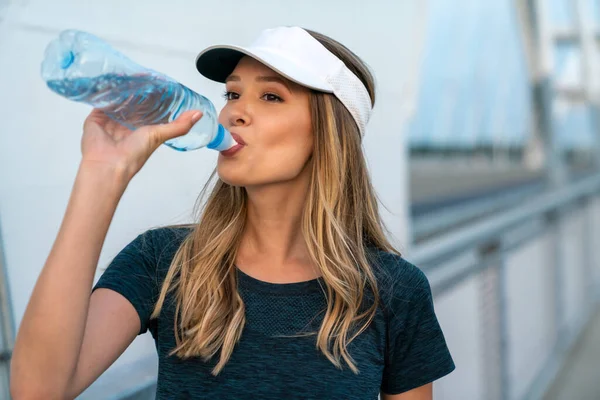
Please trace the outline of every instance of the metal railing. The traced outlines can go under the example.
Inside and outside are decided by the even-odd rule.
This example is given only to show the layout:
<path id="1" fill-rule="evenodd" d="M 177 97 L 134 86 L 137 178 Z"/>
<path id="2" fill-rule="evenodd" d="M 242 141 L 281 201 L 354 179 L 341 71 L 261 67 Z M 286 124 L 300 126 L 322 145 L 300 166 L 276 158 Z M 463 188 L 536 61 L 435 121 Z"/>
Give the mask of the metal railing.
<path id="1" fill-rule="evenodd" d="M 486 395 L 487 400 L 512 398 L 509 360 L 511 343 L 507 332 L 508 324 L 507 298 L 509 294 L 506 278 L 506 261 L 507 255 L 544 233 L 550 232 L 555 253 L 547 272 L 555 277 L 554 282 L 555 346 L 543 368 L 537 374 L 523 398 L 530 399 L 539 399 L 548 388 L 558 371 L 568 350 L 579 335 L 586 322 L 586 317 L 581 325 L 565 330 L 564 289 L 564 270 L 562 265 L 560 225 L 564 215 L 571 209 L 576 209 L 588 204 L 589 199 L 600 194 L 600 173 L 538 196 L 518 206 L 481 221 L 453 231 L 413 248 L 407 258 L 412 263 L 419 266 L 429 278 L 434 296 L 449 292 L 465 281 L 477 275 L 483 290 L 479 292 L 481 301 L 486 310 L 484 319 L 479 322 L 487 351 L 484 375 Z M 591 235 L 583 235 L 582 240 L 583 262 L 587 264 L 584 270 L 589 273 L 592 261 L 593 239 Z M 587 279 L 588 287 L 583 288 L 591 306 L 597 302 L 598 287 L 593 285 L 593 280 Z M 449 262 L 462 254 L 469 254 L 462 262 Z M 513 233 L 519 227 L 523 228 L 520 234 Z M 584 221 L 589 227 L 590 221 Z"/>

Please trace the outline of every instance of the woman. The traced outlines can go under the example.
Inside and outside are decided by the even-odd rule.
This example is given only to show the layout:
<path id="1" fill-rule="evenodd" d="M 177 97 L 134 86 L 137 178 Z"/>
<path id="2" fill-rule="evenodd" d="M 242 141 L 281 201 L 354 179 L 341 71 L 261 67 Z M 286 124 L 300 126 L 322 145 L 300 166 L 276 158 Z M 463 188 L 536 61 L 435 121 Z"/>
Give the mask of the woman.
<path id="1" fill-rule="evenodd" d="M 306 399 L 377 399 L 432 399 L 432 382 L 455 369 L 434 312 L 429 284 L 422 272 L 402 258 L 386 239 L 360 144 L 375 100 L 373 77 L 358 57 L 331 38 L 293 26 L 265 30 L 251 47 L 214 46 L 200 53 L 196 61 L 200 74 L 226 84 L 226 103 L 218 120 L 230 131 L 239 145 L 220 154 L 216 171 L 219 178 L 195 224 L 151 229 L 138 236 L 116 256 L 89 295 L 98 258 L 111 218 L 128 183 L 162 142 L 185 134 L 200 116 L 192 110 L 170 124 L 145 127 L 132 132 L 108 120 L 102 112 L 94 110 L 84 124 L 81 163 L 63 224 L 34 290 L 19 331 L 12 363 L 12 391 L 15 398 L 75 398 L 115 361 L 137 335 L 149 330 L 155 339 L 159 358 L 157 398 Z"/>

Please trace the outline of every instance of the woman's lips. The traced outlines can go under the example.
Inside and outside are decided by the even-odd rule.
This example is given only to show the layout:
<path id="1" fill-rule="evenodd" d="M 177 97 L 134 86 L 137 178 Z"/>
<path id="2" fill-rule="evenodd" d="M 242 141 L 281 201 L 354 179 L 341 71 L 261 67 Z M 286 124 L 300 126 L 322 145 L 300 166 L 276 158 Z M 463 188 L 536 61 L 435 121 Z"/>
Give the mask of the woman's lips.
<path id="1" fill-rule="evenodd" d="M 233 138 L 237 143 L 242 145 L 246 145 L 246 144 L 242 137 L 240 137 L 237 133 L 231 132 L 230 133 Z"/>
<path id="2" fill-rule="evenodd" d="M 246 146 L 246 144 L 244 140 L 237 133 L 231 132 L 230 132 L 232 137 L 237 143 L 237 144 L 229 149 L 220 152 L 223 156 L 230 157 L 237 153 L 239 151 L 244 147 Z"/>
<path id="3" fill-rule="evenodd" d="M 242 149 L 245 146 L 241 144 L 237 144 L 231 148 L 220 152 L 220 154 L 227 157 L 231 157 L 232 156 Z"/>

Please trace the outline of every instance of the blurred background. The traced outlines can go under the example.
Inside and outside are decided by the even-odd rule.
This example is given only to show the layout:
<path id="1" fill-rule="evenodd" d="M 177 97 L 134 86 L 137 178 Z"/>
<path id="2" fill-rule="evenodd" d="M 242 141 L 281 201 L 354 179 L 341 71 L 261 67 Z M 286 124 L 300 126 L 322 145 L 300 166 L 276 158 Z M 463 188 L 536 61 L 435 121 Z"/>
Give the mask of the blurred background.
<path id="1" fill-rule="evenodd" d="M 161 71 L 210 98 L 221 109 L 223 87 L 200 76 L 193 65 L 196 54 L 207 45 L 232 42 L 247 45 L 262 29 L 282 25 L 298 25 L 327 34 L 348 46 L 367 62 L 375 73 L 378 91 L 377 104 L 363 145 L 391 236 L 406 258 L 425 271 L 433 288 L 436 311 L 458 369 L 434 384 L 434 399 L 467 400 L 547 399 L 600 400 L 600 119 L 600 0 L 345 0 L 291 2 L 272 0 L 243 1 L 127 0 L 0 0 L 0 186 L 0 399 L 8 398 L 8 369 L 14 337 L 34 285 L 60 227 L 79 162 L 82 123 L 91 108 L 60 98 L 44 86 L 39 69 L 45 46 L 65 28 L 81 29 L 98 35 L 141 64 Z M 162 145 L 131 183 L 119 204 L 99 261 L 99 271 L 136 235 L 154 226 L 190 221 L 193 204 L 216 162 L 216 153 L 206 149 L 181 154 Z M 137 338 L 113 366 L 79 398 L 84 399 L 152 399 L 157 369 L 154 341 L 148 333 Z"/>

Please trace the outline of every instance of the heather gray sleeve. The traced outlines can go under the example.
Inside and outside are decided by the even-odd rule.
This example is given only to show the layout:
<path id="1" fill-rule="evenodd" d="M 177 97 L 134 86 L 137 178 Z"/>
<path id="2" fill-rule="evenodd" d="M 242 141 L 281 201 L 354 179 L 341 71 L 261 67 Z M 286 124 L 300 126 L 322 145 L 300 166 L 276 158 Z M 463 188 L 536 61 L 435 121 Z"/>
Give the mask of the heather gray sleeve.
<path id="1" fill-rule="evenodd" d="M 403 269 L 402 282 L 397 282 L 397 292 L 392 298 L 389 311 L 387 355 L 383 375 L 381 391 L 388 394 L 397 394 L 402 393 L 434 381 L 448 374 L 454 370 L 455 366 L 434 310 L 433 300 L 430 285 L 424 273 L 413 265 L 405 261 L 398 267 Z"/>
<path id="2" fill-rule="evenodd" d="M 148 329 L 148 324 L 158 293 L 156 270 L 156 259 L 151 238 L 151 231 L 139 235 L 116 255 L 93 288 L 92 292 L 99 288 L 108 288 L 121 294 L 134 306 L 139 316 L 141 324 L 139 334 L 145 333 Z"/>

